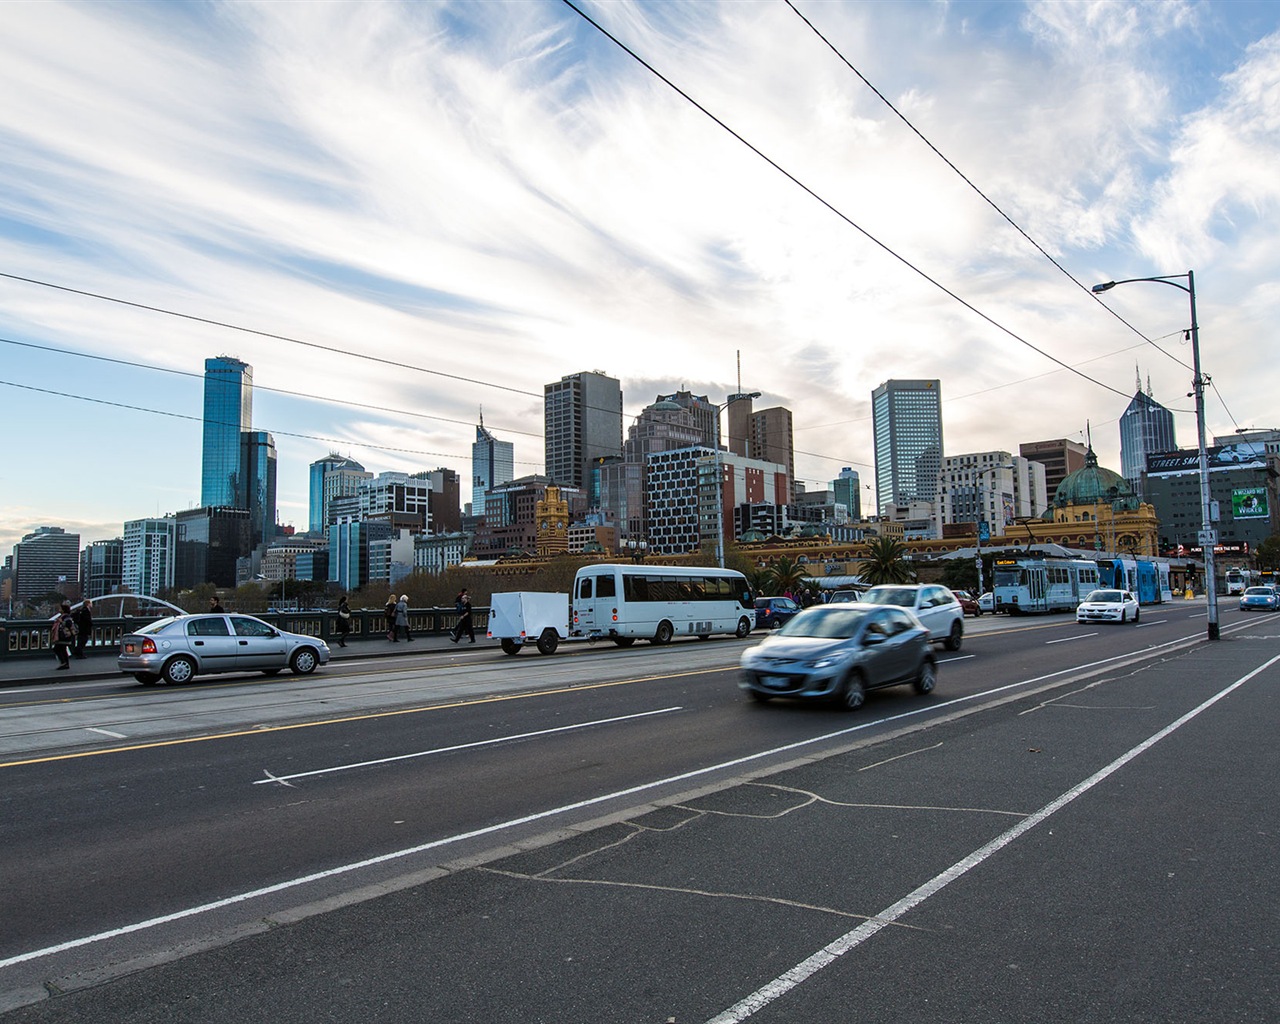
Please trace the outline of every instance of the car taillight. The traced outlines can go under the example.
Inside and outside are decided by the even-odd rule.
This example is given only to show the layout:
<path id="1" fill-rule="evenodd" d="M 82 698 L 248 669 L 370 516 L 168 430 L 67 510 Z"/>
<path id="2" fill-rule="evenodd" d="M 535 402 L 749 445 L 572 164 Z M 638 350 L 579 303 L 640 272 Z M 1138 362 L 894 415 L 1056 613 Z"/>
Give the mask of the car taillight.
<path id="1" fill-rule="evenodd" d="M 153 654 L 157 653 L 156 645 L 153 639 L 149 638 L 145 638 L 142 643 L 141 648 L 141 653 L 148 654 Z"/>

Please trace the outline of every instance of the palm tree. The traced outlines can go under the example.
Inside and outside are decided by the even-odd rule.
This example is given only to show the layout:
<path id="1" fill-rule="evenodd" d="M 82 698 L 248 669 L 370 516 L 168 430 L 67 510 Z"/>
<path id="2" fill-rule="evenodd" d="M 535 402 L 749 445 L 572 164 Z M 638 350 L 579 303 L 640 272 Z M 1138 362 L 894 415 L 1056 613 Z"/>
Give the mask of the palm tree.
<path id="1" fill-rule="evenodd" d="M 806 574 L 802 565 L 784 556 L 770 563 L 766 571 L 768 575 L 770 586 L 774 594 L 781 594 L 790 590 L 793 594 L 798 590 L 805 579 Z"/>
<path id="2" fill-rule="evenodd" d="M 906 548 L 900 541 L 887 537 L 876 537 L 868 543 L 868 557 L 859 564 L 859 574 L 864 582 L 872 585 L 909 583 L 913 577 L 905 558 Z"/>

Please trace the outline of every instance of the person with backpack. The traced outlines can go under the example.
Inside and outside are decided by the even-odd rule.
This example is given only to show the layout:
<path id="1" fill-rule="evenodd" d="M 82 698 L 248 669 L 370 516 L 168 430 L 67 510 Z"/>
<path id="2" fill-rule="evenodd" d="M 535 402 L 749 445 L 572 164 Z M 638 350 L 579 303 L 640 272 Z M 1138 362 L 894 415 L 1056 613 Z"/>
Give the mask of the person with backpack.
<path id="1" fill-rule="evenodd" d="M 467 589 L 463 588 L 457 596 L 455 603 L 455 611 L 458 617 L 455 627 L 450 633 L 450 640 L 455 643 L 459 642 L 465 630 L 471 644 L 475 642 L 471 613 L 471 601 Z"/>
<path id="2" fill-rule="evenodd" d="M 71 607 L 69 601 L 63 601 L 60 611 L 51 628 L 51 643 L 59 662 L 58 670 L 68 670 L 70 666 L 70 660 L 71 652 L 76 640 L 76 624 L 71 612 Z"/>

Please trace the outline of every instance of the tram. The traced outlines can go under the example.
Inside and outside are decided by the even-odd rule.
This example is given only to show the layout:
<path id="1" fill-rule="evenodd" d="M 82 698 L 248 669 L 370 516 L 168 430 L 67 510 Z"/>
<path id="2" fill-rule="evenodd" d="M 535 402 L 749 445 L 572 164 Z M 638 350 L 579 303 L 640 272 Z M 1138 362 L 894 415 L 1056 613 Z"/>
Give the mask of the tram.
<path id="1" fill-rule="evenodd" d="M 1172 598 L 1168 563 L 1139 558 L 1097 559 L 1100 586 L 1131 591 L 1137 598 L 1140 605 L 1151 605 L 1169 602 Z"/>
<path id="2" fill-rule="evenodd" d="M 1017 557 L 996 558 L 994 562 L 995 585 L 993 589 L 996 613 L 1031 614 L 1073 610 L 1090 592 L 1099 587 L 1099 565 L 1092 560 L 1061 558 L 1028 553 Z"/>

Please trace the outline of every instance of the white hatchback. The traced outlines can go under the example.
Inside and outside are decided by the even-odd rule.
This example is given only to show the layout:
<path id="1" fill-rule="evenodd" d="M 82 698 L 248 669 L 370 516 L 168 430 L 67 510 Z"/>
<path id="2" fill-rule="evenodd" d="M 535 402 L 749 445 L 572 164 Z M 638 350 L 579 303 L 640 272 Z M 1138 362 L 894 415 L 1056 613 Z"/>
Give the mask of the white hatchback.
<path id="1" fill-rule="evenodd" d="M 860 600 L 865 603 L 900 606 L 911 610 L 929 632 L 929 641 L 943 644 L 948 651 L 957 651 L 961 648 L 964 629 L 964 610 L 953 593 L 945 586 L 928 584 L 918 585 L 885 584 L 871 587 Z"/>

